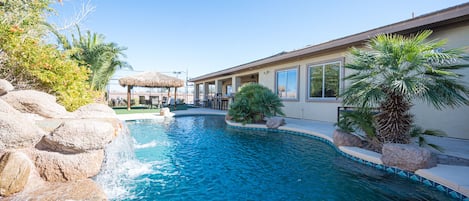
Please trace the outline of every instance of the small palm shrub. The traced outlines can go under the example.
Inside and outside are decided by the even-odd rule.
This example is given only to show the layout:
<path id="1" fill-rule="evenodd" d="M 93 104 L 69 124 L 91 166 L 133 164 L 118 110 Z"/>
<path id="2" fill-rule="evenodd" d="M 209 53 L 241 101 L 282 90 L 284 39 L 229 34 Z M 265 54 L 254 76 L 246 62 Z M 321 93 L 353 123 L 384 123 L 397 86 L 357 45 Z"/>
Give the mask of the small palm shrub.
<path id="1" fill-rule="evenodd" d="M 348 133 L 359 135 L 365 138 L 366 143 L 365 147 L 376 152 L 381 152 L 382 144 L 378 138 L 376 133 L 377 131 L 376 124 L 377 126 L 376 117 L 379 113 L 374 112 L 368 108 L 359 108 L 358 110 L 342 112 L 340 115 L 339 120 L 336 124 L 339 130 Z M 437 145 L 430 143 L 425 139 L 425 135 L 432 136 L 448 136 L 443 131 L 437 130 L 424 129 L 416 125 L 411 125 L 410 132 L 410 138 L 415 139 L 417 144 L 421 147 L 430 147 L 443 153 L 443 148 Z"/>
<path id="2" fill-rule="evenodd" d="M 266 87 L 255 83 L 244 85 L 236 95 L 235 100 L 230 106 L 228 113 L 228 115 L 232 117 L 232 120 L 236 122 L 240 122 L 244 124 L 249 123 L 257 123 L 263 121 L 264 117 L 271 117 L 277 115 L 285 115 L 280 108 L 284 106 L 279 97 Z"/>
<path id="3" fill-rule="evenodd" d="M 462 81 L 462 76 L 454 71 L 455 70 L 469 67 L 464 53 L 459 49 L 444 49 L 445 41 L 434 41 L 428 39 L 432 32 L 427 30 L 410 37 L 400 35 L 386 34 L 379 35 L 368 42 L 364 50 L 352 48 L 350 52 L 353 61 L 346 65 L 353 73 L 344 79 L 353 83 L 341 94 L 345 105 L 361 107 L 379 107 L 382 112 L 374 117 L 376 124 L 376 135 L 381 143 L 409 143 L 411 137 L 410 132 L 414 121 L 410 111 L 413 100 L 421 100 L 438 109 L 447 108 L 452 108 L 469 105 L 469 89 Z"/>

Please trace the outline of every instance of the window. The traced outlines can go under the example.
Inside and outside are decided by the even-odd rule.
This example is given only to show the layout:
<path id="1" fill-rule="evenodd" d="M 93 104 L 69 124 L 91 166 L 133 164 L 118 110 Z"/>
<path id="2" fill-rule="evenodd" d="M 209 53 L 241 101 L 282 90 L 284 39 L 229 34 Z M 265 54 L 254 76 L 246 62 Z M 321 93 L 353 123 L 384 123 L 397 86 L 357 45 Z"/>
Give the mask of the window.
<path id="1" fill-rule="evenodd" d="M 340 61 L 335 62 L 320 64 L 308 65 L 309 85 L 309 99 L 320 98 L 338 98 L 341 81 L 341 73 L 342 66 Z"/>
<path id="2" fill-rule="evenodd" d="M 290 69 L 282 70 L 276 72 L 276 92 L 279 97 L 283 99 L 298 99 L 298 68 L 294 68 Z"/>

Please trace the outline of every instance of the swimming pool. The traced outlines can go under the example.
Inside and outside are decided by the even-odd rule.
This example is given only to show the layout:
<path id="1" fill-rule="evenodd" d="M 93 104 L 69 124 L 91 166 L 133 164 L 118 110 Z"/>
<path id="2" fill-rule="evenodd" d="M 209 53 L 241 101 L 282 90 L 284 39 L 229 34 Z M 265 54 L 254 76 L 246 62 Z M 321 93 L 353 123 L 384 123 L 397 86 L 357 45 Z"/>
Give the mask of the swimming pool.
<path id="1" fill-rule="evenodd" d="M 390 173 L 357 163 L 342 156 L 331 146 L 309 137 L 276 132 L 241 130 L 227 127 L 222 116 L 187 116 L 155 121 L 144 120 L 127 122 L 132 137 L 135 159 L 119 163 L 120 173 L 118 184 L 109 186 L 110 189 L 105 189 L 111 199 L 118 200 L 452 200 L 449 196 L 437 190 Z M 124 149 L 121 145 L 119 149 Z"/>

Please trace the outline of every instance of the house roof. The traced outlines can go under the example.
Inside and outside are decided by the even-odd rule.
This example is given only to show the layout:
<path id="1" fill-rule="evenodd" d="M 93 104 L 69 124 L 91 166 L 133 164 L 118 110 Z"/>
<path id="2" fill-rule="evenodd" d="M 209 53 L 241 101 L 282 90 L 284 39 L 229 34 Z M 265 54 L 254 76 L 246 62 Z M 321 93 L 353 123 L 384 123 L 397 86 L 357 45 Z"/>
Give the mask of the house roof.
<path id="1" fill-rule="evenodd" d="M 190 79 L 191 82 L 196 82 L 216 78 L 214 77 L 226 76 L 245 71 L 258 69 L 270 64 L 285 62 L 321 53 L 338 49 L 350 47 L 362 44 L 367 40 L 379 34 L 387 34 L 391 33 L 406 34 L 416 32 L 425 29 L 433 29 L 463 22 L 469 22 L 469 3 L 465 3 L 456 6 L 437 11 L 406 20 L 384 26 L 359 33 L 340 38 L 323 43 L 287 52 L 283 52 L 264 58 L 236 66 Z"/>

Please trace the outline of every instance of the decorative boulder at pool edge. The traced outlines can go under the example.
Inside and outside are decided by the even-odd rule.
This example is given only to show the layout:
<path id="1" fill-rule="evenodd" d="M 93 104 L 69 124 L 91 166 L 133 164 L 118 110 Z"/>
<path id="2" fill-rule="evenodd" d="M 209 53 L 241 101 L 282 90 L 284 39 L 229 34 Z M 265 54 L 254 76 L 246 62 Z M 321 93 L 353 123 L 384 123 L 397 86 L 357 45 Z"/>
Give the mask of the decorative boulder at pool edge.
<path id="1" fill-rule="evenodd" d="M 171 116 L 171 113 L 169 108 L 165 107 L 163 108 L 161 108 L 160 111 L 160 116 Z"/>
<path id="2" fill-rule="evenodd" d="M 32 90 L 24 90 L 20 91 L 12 91 L 1 97 L 4 101 L 8 103 L 16 109 L 22 112 L 26 113 L 30 113 L 37 114 L 43 117 L 50 118 L 66 118 L 71 117 L 71 113 L 67 112 L 65 108 L 61 105 L 57 104 L 55 96 L 43 92 Z"/>
<path id="3" fill-rule="evenodd" d="M 349 133 L 343 132 L 341 131 L 336 129 L 333 134 L 333 141 L 336 146 L 349 146 L 362 147 L 362 141 L 359 137 Z"/>
<path id="4" fill-rule="evenodd" d="M 109 107 L 103 104 L 93 103 L 81 107 L 77 109 L 77 110 L 73 112 L 76 117 L 79 118 L 117 118 L 117 116 L 114 110 L 113 110 Z"/>
<path id="5" fill-rule="evenodd" d="M 276 129 L 281 126 L 284 125 L 285 125 L 285 121 L 284 118 L 280 117 L 269 117 L 271 118 L 266 118 L 267 120 L 266 124 L 267 128 L 272 128 Z"/>
<path id="6" fill-rule="evenodd" d="M 43 200 L 47 201 L 66 200 L 76 200 L 99 201 L 103 201 L 108 199 L 100 186 L 96 184 L 93 180 L 89 179 L 83 179 L 81 180 L 63 183 L 59 182 L 50 183 L 46 183 L 39 185 L 32 189 L 27 192 L 18 193 L 10 197 L 4 198 L 5 201 L 28 200 Z"/>
<path id="7" fill-rule="evenodd" d="M 31 169 L 31 162 L 28 157 L 24 154 L 20 152 L 6 152 L 0 159 L 0 196 L 9 196 L 22 190 L 28 181 Z"/>
<path id="8" fill-rule="evenodd" d="M 9 104 L 3 100 L 1 98 L 0 100 L 0 112 L 2 112 L 12 114 L 20 114 L 20 112 L 14 108 Z"/>
<path id="9" fill-rule="evenodd" d="M 389 143 L 383 145 L 381 159 L 384 165 L 391 166 L 395 166 L 401 169 L 413 172 L 419 169 L 426 169 L 434 167 L 437 165 L 437 161 L 435 157 L 431 153 L 429 150 L 410 144 L 403 144 Z"/>
<path id="10" fill-rule="evenodd" d="M 35 165 L 41 177 L 45 179 L 46 181 L 55 182 L 76 181 L 77 180 L 89 178 L 95 176 L 99 173 L 104 157 L 104 150 L 99 150 L 76 154 L 63 154 L 55 152 L 44 151 L 40 150 L 35 150 L 32 154 L 35 161 Z"/>
<path id="11" fill-rule="evenodd" d="M 34 147 L 41 139 L 46 133 L 34 124 L 34 122 L 26 118 L 22 115 L 4 113 L 0 112 L 0 150 L 4 149 L 21 148 Z"/>
<path id="12" fill-rule="evenodd" d="M 112 124 L 108 122 L 90 119 L 79 119 L 77 120 L 66 120 L 57 128 L 48 135 L 46 135 L 36 147 L 36 148 L 44 150 L 50 150 L 62 153 L 80 153 L 91 150 L 97 150 L 104 149 L 107 144 L 111 142 L 114 137 L 115 130 Z"/>
<path id="13" fill-rule="evenodd" d="M 0 79 L 0 96 L 5 94 L 9 92 L 10 91 L 14 90 L 14 88 L 11 84 L 11 83 L 6 80 L 2 79 Z"/>

